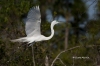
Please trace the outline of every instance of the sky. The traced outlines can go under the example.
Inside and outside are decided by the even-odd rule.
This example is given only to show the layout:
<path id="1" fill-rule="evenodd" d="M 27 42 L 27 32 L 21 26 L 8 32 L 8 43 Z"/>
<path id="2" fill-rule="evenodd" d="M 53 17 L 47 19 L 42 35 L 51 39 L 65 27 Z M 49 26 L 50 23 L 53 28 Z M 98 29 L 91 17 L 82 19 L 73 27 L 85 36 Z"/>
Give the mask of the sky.
<path id="1" fill-rule="evenodd" d="M 95 6 L 96 6 L 96 4 L 97 3 L 96 0 L 83 0 L 83 2 L 86 2 L 86 6 L 88 10 L 87 10 L 88 16 L 89 16 L 89 19 L 93 19 L 95 17 L 95 13 L 96 13 L 96 7 Z M 46 11 L 46 14 L 47 14 L 47 21 L 51 22 L 53 20 L 51 11 L 49 9 Z M 62 22 L 66 22 L 66 19 L 63 18 L 62 16 L 59 16 L 59 18 L 55 20 L 62 21 Z M 94 1 L 95 1 L 95 2 Z M 93 2 L 94 2 L 94 3 Z M 91 5 L 92 4 L 92 5 Z"/>
<path id="2" fill-rule="evenodd" d="M 94 19 L 95 19 L 96 15 L 96 7 L 97 1 L 95 0 L 84 0 L 82 1 L 86 2 L 86 6 L 88 10 L 87 11 L 89 18 L 89 20 Z M 84 28 L 87 23 L 88 22 L 84 22 L 84 24 L 81 24 L 78 26 Z"/>
<path id="3" fill-rule="evenodd" d="M 86 2 L 86 6 L 89 7 L 88 10 L 89 19 L 93 19 L 94 18 L 96 14 L 96 11 L 97 7 L 96 9 L 97 0 L 88 0 L 90 1 Z M 87 0 L 85 0 L 85 1 L 86 1 Z M 94 3 L 93 4 L 93 2 L 94 2 Z M 91 6 L 91 4 L 92 4 L 92 5 Z"/>

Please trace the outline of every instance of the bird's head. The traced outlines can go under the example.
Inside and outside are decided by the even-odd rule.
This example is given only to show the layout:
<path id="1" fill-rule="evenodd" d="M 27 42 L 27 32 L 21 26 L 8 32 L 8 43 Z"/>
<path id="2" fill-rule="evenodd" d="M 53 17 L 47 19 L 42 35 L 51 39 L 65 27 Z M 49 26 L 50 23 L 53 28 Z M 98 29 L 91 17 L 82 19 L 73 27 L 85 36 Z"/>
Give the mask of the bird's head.
<path id="1" fill-rule="evenodd" d="M 61 23 L 56 20 L 55 20 L 51 22 L 53 23 L 51 24 L 55 24 L 54 25 L 59 23 Z"/>

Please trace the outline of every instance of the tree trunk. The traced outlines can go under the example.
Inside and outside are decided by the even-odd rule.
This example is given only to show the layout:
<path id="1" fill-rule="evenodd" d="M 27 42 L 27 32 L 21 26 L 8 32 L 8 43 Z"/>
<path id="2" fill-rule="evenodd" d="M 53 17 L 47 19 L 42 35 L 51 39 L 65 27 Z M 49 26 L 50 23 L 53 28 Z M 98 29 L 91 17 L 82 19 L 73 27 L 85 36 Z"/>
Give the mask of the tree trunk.
<path id="1" fill-rule="evenodd" d="M 65 47 L 64 45 L 65 49 L 65 51 L 68 47 L 68 37 L 69 31 L 68 26 L 65 31 Z M 67 21 L 67 23 L 68 23 L 68 22 Z"/>
<path id="2" fill-rule="evenodd" d="M 70 17 L 69 4 L 69 0 L 66 0 L 66 5 L 67 11 L 65 11 L 66 24 L 68 24 L 69 19 Z M 65 30 L 65 46 L 64 44 L 65 51 L 68 47 L 68 38 L 69 30 L 68 25 Z"/>

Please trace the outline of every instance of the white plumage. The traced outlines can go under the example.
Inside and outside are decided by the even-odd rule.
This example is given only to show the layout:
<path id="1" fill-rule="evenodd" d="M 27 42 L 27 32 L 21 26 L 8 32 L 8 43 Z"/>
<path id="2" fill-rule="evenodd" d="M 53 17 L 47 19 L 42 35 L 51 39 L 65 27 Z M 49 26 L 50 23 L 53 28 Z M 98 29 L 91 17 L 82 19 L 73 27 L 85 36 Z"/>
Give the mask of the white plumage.
<path id="1" fill-rule="evenodd" d="M 52 21 L 51 26 L 51 35 L 48 37 L 44 37 L 46 36 L 41 35 L 40 27 L 41 23 L 41 18 L 39 6 L 35 6 L 37 7 L 32 7 L 28 13 L 27 18 L 25 22 L 26 24 L 25 25 L 25 29 L 27 37 L 23 37 L 18 39 L 10 40 L 13 42 L 28 42 L 28 44 L 33 43 L 31 42 L 36 42 L 46 40 L 48 40 L 52 38 L 54 34 L 54 29 L 53 28 L 55 24 L 60 23 L 56 21 L 57 20 Z"/>

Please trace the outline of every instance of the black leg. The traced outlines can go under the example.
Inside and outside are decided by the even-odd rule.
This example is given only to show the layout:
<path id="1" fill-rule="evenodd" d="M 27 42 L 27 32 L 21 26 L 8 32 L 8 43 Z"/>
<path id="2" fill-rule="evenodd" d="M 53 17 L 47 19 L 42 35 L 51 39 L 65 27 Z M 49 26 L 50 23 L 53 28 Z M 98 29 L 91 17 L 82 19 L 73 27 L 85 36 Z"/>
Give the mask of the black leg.
<path id="1" fill-rule="evenodd" d="M 33 46 L 31 45 L 35 44 L 35 42 L 31 42 L 33 43 L 28 44 L 28 47 Z"/>

